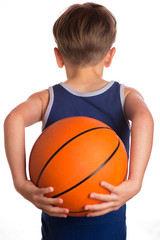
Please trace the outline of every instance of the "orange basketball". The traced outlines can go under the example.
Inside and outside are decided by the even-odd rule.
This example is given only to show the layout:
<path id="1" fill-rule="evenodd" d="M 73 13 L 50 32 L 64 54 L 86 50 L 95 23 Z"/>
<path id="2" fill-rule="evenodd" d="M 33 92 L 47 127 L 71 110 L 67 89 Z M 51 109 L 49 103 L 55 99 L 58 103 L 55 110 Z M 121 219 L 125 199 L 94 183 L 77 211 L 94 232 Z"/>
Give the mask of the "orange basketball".
<path id="1" fill-rule="evenodd" d="M 92 192 L 106 194 L 110 194 L 104 187 L 100 186 L 100 182 L 103 180 L 115 186 L 120 184 L 126 178 L 128 161 L 127 160 L 127 154 L 124 146 L 121 140 L 113 130 L 104 123 L 96 119 L 81 116 L 67 118 L 57 121 L 44 130 L 35 143 L 30 154 L 29 169 L 31 181 L 38 187 L 45 187 L 54 186 L 54 191 L 45 196 L 54 198 L 61 197 L 63 200 L 63 204 L 57 204 L 57 206 L 68 208 L 70 211 L 68 215 L 73 216 L 85 216 L 89 211 L 84 211 L 84 206 L 88 204 L 93 204 L 100 203 L 100 201 L 88 198 L 88 195 Z"/>

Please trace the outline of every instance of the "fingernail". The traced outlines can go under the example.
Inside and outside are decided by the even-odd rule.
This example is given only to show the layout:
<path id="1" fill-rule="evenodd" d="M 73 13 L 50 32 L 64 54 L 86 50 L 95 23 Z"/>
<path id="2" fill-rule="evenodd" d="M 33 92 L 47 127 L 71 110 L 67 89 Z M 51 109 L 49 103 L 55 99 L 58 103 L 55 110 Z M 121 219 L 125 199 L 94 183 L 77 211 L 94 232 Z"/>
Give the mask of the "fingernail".
<path id="1" fill-rule="evenodd" d="M 95 195 L 93 193 L 88 196 L 91 198 L 93 198 Z"/>
<path id="2" fill-rule="evenodd" d="M 104 186 L 105 184 L 105 182 L 103 180 L 101 183 L 101 186 Z"/>

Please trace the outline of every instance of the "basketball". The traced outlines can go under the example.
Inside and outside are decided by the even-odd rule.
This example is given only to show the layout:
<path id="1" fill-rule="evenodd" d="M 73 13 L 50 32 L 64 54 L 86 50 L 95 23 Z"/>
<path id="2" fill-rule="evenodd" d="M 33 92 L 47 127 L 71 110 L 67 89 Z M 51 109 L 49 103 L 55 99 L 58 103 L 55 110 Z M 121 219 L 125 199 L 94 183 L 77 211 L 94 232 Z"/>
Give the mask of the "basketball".
<path id="1" fill-rule="evenodd" d="M 34 144 L 30 154 L 29 163 L 30 180 L 39 188 L 48 187 L 52 186 L 55 190 L 53 192 L 45 195 L 45 196 L 54 198 L 61 197 L 63 200 L 63 204 L 58 204 L 54 206 L 69 208 L 68 216 L 85 216 L 89 211 L 84 211 L 84 206 L 90 204 L 96 204 L 102 202 L 88 197 L 91 192 L 106 194 L 110 192 L 99 184 L 103 180 L 115 186 L 118 185 L 126 179 L 128 162 L 127 154 L 123 142 L 113 130 L 106 124 L 96 119 L 83 116 L 76 116 L 62 119 L 55 122 L 43 131 Z"/>

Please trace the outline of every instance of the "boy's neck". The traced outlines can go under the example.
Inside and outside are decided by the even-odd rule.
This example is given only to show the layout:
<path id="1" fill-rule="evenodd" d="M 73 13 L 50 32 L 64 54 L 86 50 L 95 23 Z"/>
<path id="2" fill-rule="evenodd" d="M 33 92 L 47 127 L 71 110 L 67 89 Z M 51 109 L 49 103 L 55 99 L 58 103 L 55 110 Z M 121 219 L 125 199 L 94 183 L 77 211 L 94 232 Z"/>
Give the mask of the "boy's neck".
<path id="1" fill-rule="evenodd" d="M 87 84 L 85 85 L 95 82 L 95 83 L 102 79 L 103 74 L 103 70 L 104 66 L 102 62 L 94 66 L 89 66 L 81 68 L 73 66 L 70 66 L 65 64 L 65 67 L 67 78 L 69 82 L 73 82 L 74 80 L 74 83 Z"/>

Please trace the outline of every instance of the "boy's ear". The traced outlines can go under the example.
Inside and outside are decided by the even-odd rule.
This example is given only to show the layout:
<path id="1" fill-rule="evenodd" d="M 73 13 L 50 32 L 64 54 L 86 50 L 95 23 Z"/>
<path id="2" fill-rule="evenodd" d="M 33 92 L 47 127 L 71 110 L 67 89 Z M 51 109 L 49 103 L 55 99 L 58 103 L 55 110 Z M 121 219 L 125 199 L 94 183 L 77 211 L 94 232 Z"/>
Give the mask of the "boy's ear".
<path id="1" fill-rule="evenodd" d="M 54 48 L 55 57 L 56 57 L 57 64 L 59 68 L 63 68 L 64 62 L 62 56 L 60 52 L 57 48 Z"/>
<path id="2" fill-rule="evenodd" d="M 111 64 L 112 62 L 112 60 L 115 54 L 116 50 L 116 49 L 114 46 L 113 48 L 109 50 L 105 58 L 104 66 L 108 68 Z"/>

